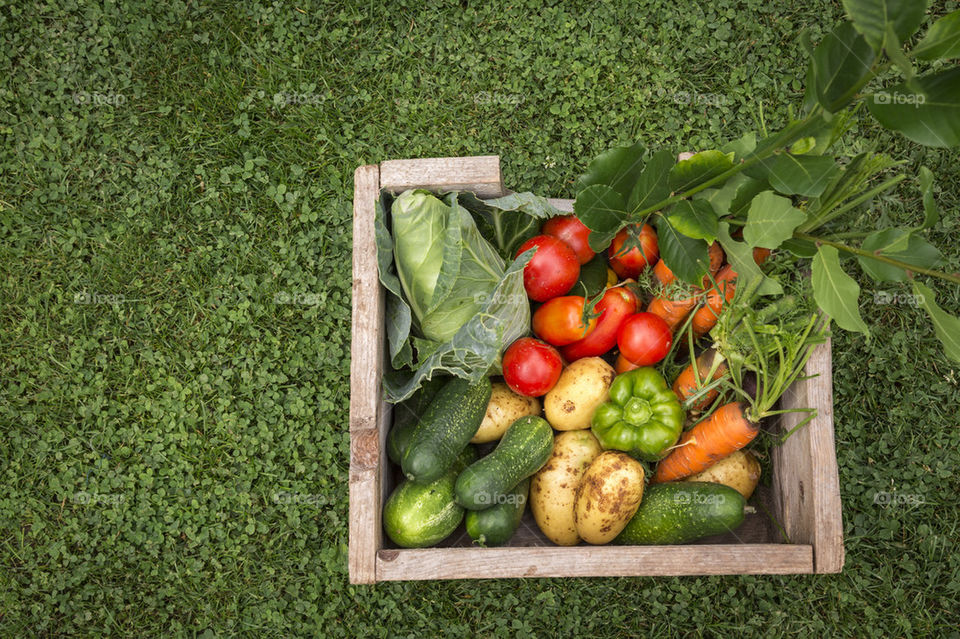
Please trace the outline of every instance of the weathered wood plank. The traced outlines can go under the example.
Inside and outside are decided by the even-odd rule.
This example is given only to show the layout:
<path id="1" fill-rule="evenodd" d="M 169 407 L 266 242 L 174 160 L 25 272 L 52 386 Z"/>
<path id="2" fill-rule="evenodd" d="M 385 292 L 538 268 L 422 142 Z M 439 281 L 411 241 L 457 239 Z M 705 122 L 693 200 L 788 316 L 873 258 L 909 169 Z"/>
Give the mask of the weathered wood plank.
<path id="1" fill-rule="evenodd" d="M 547 577 L 642 576 L 680 576 L 734 574 L 799 574 L 813 572 L 812 547 L 807 545 L 757 544 L 701 546 L 605 546 L 498 548 L 457 548 L 410 550 L 381 550 L 377 557 L 377 577 L 379 581 L 437 579 Z"/>
<path id="2" fill-rule="evenodd" d="M 349 480 L 349 537 L 348 570 L 351 583 L 372 583 L 376 581 L 376 552 L 382 546 L 381 509 L 382 437 L 380 432 L 382 409 L 379 387 L 383 369 L 384 295 L 378 279 L 374 226 L 374 209 L 379 190 L 379 168 L 373 165 L 359 167 L 355 173 L 353 236 L 353 254 L 350 422 L 351 450 Z"/>
<path id="3" fill-rule="evenodd" d="M 574 200 L 570 199 L 564 199 L 548 198 L 548 202 L 556 208 L 566 213 L 573 213 L 573 204 Z"/>
<path id="4" fill-rule="evenodd" d="M 499 155 L 484 156 L 395 160 L 385 161 L 380 164 L 380 187 L 396 193 L 412 188 L 422 188 L 437 192 L 459 190 L 475 192 L 479 197 L 490 198 L 499 197 L 505 194 L 501 177 Z"/>
<path id="5" fill-rule="evenodd" d="M 844 563 L 842 512 L 834 436 L 831 345 L 829 341 L 816 348 L 806 366 L 806 373 L 814 377 L 799 381 L 782 397 L 781 404 L 783 408 L 817 407 L 819 413 L 810 423 L 796 432 L 782 445 L 772 449 L 773 483 L 776 510 L 786 533 L 792 543 L 813 545 L 816 573 L 840 572 Z M 787 413 L 780 418 L 780 433 L 787 433 L 805 417 L 803 413 Z"/>

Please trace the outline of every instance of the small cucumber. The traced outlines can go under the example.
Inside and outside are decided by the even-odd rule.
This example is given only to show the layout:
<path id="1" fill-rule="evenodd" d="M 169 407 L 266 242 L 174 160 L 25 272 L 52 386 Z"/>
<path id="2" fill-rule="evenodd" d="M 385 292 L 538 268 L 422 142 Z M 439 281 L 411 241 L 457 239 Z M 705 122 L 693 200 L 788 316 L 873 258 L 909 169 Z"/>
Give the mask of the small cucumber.
<path id="1" fill-rule="evenodd" d="M 399 546 L 408 548 L 427 547 L 438 543 L 454 532 L 462 520 L 465 510 L 454 501 L 454 487 L 457 475 L 477 458 L 473 446 L 468 446 L 455 461 L 450 470 L 440 478 L 428 484 L 417 484 L 408 480 L 401 482 L 390 495 L 384 507 L 383 518 L 384 529 L 390 539 Z"/>
<path id="2" fill-rule="evenodd" d="M 409 480 L 422 484 L 429 483 L 443 476 L 476 433 L 484 417 L 492 390 L 490 379 L 485 377 L 475 384 L 459 378 L 452 378 L 439 390 L 410 435 L 408 444 L 401 461 L 402 472 Z"/>
<path id="3" fill-rule="evenodd" d="M 503 544 L 510 540 L 518 528 L 524 512 L 529 494 L 530 478 L 525 478 L 499 502 L 481 511 L 467 511 L 465 521 L 466 529 L 471 538 L 481 546 L 495 546 Z"/>
<path id="4" fill-rule="evenodd" d="M 394 406 L 393 411 L 393 424 L 388 434 L 386 442 L 387 453 L 390 460 L 400 466 L 402 457 L 409 444 L 410 438 L 417 423 L 447 379 L 438 377 L 423 383 L 421 387 L 411 398 Z"/>
<path id="5" fill-rule="evenodd" d="M 518 419 L 508 428 L 494 451 L 471 465 L 462 472 L 456 482 L 456 499 L 460 505 L 470 510 L 482 510 L 501 502 L 520 481 L 536 473 L 549 459 L 553 446 L 553 430 L 544 418 L 534 416 L 526 416 Z"/>
<path id="6" fill-rule="evenodd" d="M 745 500 L 739 492 L 725 485 L 705 482 L 679 482 L 656 484 L 648 487 L 638 510 L 614 541 L 620 544 L 681 544 L 707 536 L 724 533 L 736 529 L 744 521 Z"/>

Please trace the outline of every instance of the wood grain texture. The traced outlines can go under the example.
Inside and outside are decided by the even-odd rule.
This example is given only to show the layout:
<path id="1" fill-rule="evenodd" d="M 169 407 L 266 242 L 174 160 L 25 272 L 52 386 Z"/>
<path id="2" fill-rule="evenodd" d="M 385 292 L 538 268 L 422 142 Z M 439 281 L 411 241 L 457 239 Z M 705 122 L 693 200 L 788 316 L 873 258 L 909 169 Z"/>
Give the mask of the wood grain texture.
<path id="1" fill-rule="evenodd" d="M 806 366 L 806 374 L 814 377 L 796 382 L 781 399 L 782 408 L 816 407 L 819 413 L 812 421 L 789 437 L 785 443 L 772 449 L 773 487 L 776 509 L 782 526 L 791 542 L 812 545 L 814 550 L 815 571 L 819 573 L 835 573 L 842 569 L 844 561 L 842 514 L 834 435 L 831 345 L 829 341 L 815 349 Z M 803 419 L 803 413 L 787 413 L 780 418 L 780 433 L 787 433 Z"/>
<path id="2" fill-rule="evenodd" d="M 556 208 L 566 213 L 572 213 L 574 200 L 570 199 L 564 199 L 548 198 L 548 202 Z"/>
<path id="3" fill-rule="evenodd" d="M 499 155 L 484 156 L 395 160 L 385 161 L 380 164 L 380 187 L 396 193 L 413 188 L 422 188 L 437 192 L 460 190 L 475 192 L 479 197 L 490 198 L 499 197 L 505 194 L 501 177 Z"/>
<path id="4" fill-rule="evenodd" d="M 383 440 L 381 429 L 385 417 L 380 392 L 384 355 L 383 331 L 384 319 L 384 294 L 379 282 L 376 255 L 374 224 L 375 203 L 379 193 L 379 168 L 373 165 L 359 167 L 355 173 L 353 238 L 352 323 L 350 397 L 350 408 L 349 537 L 348 570 L 351 583 L 372 583 L 376 581 L 376 552 L 382 545 L 381 508 L 381 476 L 383 465 Z"/>
<path id="5" fill-rule="evenodd" d="M 460 548 L 409 550 L 380 550 L 377 559 L 377 577 L 379 581 L 403 580 L 481 578 L 632 576 L 681 576 L 735 574 L 790 574 L 811 573 L 813 569 L 812 549 L 809 545 L 735 544 L 702 546 L 604 546 L 500 548 Z"/>

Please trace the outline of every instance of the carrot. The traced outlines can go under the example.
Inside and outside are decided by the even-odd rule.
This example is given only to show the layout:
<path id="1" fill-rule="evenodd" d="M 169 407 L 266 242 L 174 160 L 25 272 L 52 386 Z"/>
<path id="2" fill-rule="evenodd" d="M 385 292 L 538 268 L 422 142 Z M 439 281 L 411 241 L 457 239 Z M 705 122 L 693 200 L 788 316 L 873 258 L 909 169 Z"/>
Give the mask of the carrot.
<path id="1" fill-rule="evenodd" d="M 709 247 L 709 272 L 711 276 L 717 274 L 723 264 L 725 255 L 721 247 L 718 242 L 713 242 Z M 661 285 L 666 286 L 676 281 L 676 277 L 661 258 L 654 266 L 654 274 Z M 705 277 L 703 281 L 703 288 L 707 288 L 710 284 L 710 277 Z"/>
<path id="2" fill-rule="evenodd" d="M 737 274 L 730 265 L 726 265 L 716 276 L 716 285 L 707 294 L 705 304 L 694 313 L 692 320 L 692 325 L 695 337 L 699 337 L 707 333 L 715 326 L 723 307 L 733 299 L 735 291 L 735 282 Z"/>
<path id="3" fill-rule="evenodd" d="M 651 300 L 646 311 L 662 318 L 667 324 L 672 332 L 676 332 L 677 328 L 683 323 L 687 316 L 697 303 L 697 296 L 690 296 L 690 297 L 674 300 L 667 299 L 666 297 L 656 297 Z"/>
<path id="4" fill-rule="evenodd" d="M 732 402 L 722 406 L 708 418 L 690 430 L 683 433 L 678 443 L 667 456 L 659 462 L 651 482 L 658 483 L 679 480 L 704 470 L 719 460 L 749 444 L 759 432 L 759 424 L 747 418 L 745 405 L 739 402 Z"/>
<path id="5" fill-rule="evenodd" d="M 727 371 L 727 365 L 722 359 L 715 365 L 717 354 L 716 350 L 710 349 L 703 352 L 695 361 L 697 368 L 696 375 L 694 371 L 694 362 L 688 365 L 680 374 L 673 383 L 673 390 L 680 402 L 683 403 L 696 394 L 706 385 L 723 377 Z M 710 406 L 719 394 L 719 389 L 714 388 L 709 391 L 691 407 L 691 409 L 701 411 Z M 698 376 L 700 381 L 700 386 L 696 385 Z"/>
<path id="6" fill-rule="evenodd" d="M 758 266 L 762 266 L 773 252 L 769 249 L 756 247 L 753 250 L 753 258 L 755 262 Z"/>
<path id="7" fill-rule="evenodd" d="M 617 375 L 636 369 L 641 367 L 639 365 L 635 364 L 626 358 L 621 354 L 619 354 L 616 361 L 615 367 L 615 371 Z"/>

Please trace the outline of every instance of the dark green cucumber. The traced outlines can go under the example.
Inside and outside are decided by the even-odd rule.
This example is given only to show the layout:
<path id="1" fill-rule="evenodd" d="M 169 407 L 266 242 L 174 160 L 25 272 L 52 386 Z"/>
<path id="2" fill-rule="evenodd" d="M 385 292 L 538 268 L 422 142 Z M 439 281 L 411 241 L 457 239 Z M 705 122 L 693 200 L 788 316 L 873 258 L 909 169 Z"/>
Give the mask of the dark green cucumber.
<path id="1" fill-rule="evenodd" d="M 450 470 L 440 478 L 428 484 L 417 484 L 406 479 L 398 485 L 388 499 L 384 507 L 383 524 L 388 537 L 399 546 L 410 548 L 432 546 L 450 535 L 459 526 L 465 510 L 454 501 L 454 485 L 459 472 L 476 459 L 475 449 L 469 445 L 455 461 Z"/>
<path id="2" fill-rule="evenodd" d="M 414 428 L 401 460 L 401 465 L 404 475 L 412 481 L 419 483 L 429 483 L 444 475 L 475 434 L 484 417 L 491 394 L 491 383 L 488 377 L 475 384 L 459 378 L 451 378 L 438 392 Z"/>
<path id="3" fill-rule="evenodd" d="M 470 510 L 482 510 L 501 502 L 520 481 L 536 473 L 549 459 L 553 446 L 553 430 L 543 417 L 526 416 L 518 419 L 508 428 L 494 451 L 471 465 L 462 472 L 456 482 L 456 497 L 459 504 Z"/>
<path id="4" fill-rule="evenodd" d="M 524 512 L 529 495 L 530 477 L 520 482 L 504 499 L 488 508 L 478 511 L 470 510 L 466 512 L 465 524 L 467 532 L 474 541 L 482 546 L 496 546 L 508 542 L 518 528 Z"/>
<path id="5" fill-rule="evenodd" d="M 411 398 L 394 406 L 393 411 L 393 423 L 386 440 L 387 453 L 390 460 L 399 465 L 401 464 L 402 456 L 408 445 L 415 426 L 447 379 L 438 377 L 423 383 L 421 387 Z"/>
<path id="6" fill-rule="evenodd" d="M 644 494 L 640 507 L 624 529 L 615 539 L 615 543 L 644 545 L 657 544 L 681 544 L 707 536 L 724 533 L 736 529 L 744 520 L 745 500 L 739 492 L 725 485 L 705 482 L 673 482 L 651 485 Z"/>

